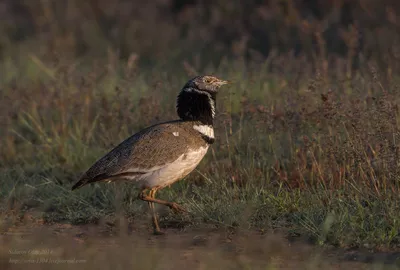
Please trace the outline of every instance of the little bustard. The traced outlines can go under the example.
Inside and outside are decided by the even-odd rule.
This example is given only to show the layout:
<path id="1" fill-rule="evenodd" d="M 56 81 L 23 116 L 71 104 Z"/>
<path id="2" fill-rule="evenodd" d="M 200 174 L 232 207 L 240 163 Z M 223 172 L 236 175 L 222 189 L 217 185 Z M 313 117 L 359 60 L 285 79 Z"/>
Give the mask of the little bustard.
<path id="1" fill-rule="evenodd" d="M 183 178 L 195 169 L 206 153 L 209 147 L 214 141 L 213 121 L 215 116 L 216 96 L 219 88 L 228 82 L 212 76 L 198 76 L 188 81 L 181 90 L 177 98 L 177 113 L 180 119 L 154 125 L 144 129 L 128 138 L 95 163 L 89 169 L 72 188 L 73 190 L 94 182 L 105 181 L 109 182 L 120 179 L 125 179 L 133 182 L 140 188 L 139 199 L 148 202 L 152 215 L 154 233 L 161 234 L 154 206 L 154 203 L 165 205 L 176 211 L 185 211 L 182 207 L 175 203 L 156 199 L 155 195 L 157 191 Z"/>

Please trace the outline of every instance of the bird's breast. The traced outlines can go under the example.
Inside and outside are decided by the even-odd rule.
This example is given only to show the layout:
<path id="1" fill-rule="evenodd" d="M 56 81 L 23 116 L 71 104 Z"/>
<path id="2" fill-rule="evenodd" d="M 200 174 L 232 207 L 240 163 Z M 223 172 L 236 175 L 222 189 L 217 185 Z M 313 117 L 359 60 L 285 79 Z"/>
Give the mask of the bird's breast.
<path id="1" fill-rule="evenodd" d="M 182 154 L 179 158 L 172 162 L 164 165 L 163 167 L 148 174 L 142 178 L 142 186 L 148 188 L 156 187 L 157 186 L 161 188 L 170 185 L 176 181 L 180 180 L 193 171 L 203 158 L 207 152 L 208 148 L 208 145 L 202 146 L 196 149 L 189 149 L 186 153 Z"/>

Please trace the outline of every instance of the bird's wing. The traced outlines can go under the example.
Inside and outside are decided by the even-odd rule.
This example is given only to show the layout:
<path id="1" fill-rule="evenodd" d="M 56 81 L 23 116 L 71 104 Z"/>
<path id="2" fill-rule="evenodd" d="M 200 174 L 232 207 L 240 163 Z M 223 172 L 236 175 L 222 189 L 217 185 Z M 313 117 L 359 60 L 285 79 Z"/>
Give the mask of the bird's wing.
<path id="1" fill-rule="evenodd" d="M 146 129 L 128 138 L 95 163 L 81 178 L 72 188 L 75 189 L 87 184 L 126 174 L 136 175 L 144 174 L 156 170 L 177 159 L 187 151 L 191 140 L 193 140 L 192 136 L 185 136 L 185 130 L 178 125 L 173 125 L 171 129 L 171 123 L 164 123 Z"/>

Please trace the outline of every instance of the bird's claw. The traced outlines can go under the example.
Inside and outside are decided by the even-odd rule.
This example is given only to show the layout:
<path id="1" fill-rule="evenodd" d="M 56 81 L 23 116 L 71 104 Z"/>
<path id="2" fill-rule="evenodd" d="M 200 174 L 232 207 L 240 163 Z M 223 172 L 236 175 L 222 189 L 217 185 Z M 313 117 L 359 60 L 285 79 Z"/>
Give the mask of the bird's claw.
<path id="1" fill-rule="evenodd" d="M 154 229 L 153 234 L 156 235 L 160 236 L 161 235 L 165 235 L 165 232 L 164 232 L 159 229 Z"/>
<path id="2" fill-rule="evenodd" d="M 174 202 L 172 202 L 168 205 L 170 208 L 171 209 L 178 213 L 187 212 L 185 209 L 176 203 Z"/>

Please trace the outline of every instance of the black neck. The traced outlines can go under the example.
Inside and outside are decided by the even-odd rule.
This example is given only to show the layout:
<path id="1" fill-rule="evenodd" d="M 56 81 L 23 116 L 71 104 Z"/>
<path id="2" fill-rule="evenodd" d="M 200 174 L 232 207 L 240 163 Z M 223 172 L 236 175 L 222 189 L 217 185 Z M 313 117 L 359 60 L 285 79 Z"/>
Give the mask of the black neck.
<path id="1" fill-rule="evenodd" d="M 187 88 L 182 90 L 177 99 L 177 111 L 178 115 L 182 120 L 193 121 L 199 121 L 203 124 L 208 125 L 213 125 L 213 107 L 215 110 L 216 102 L 216 96 L 207 92 L 200 91 L 193 88 Z"/>

